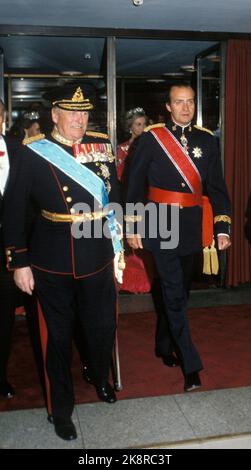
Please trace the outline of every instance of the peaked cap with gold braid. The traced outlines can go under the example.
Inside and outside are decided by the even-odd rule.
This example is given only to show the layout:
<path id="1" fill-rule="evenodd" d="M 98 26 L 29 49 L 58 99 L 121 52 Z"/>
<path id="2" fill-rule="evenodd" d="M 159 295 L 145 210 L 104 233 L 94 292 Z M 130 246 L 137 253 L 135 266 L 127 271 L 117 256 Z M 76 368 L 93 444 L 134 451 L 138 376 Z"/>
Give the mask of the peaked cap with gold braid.
<path id="1" fill-rule="evenodd" d="M 86 111 L 93 109 L 93 106 L 89 99 L 90 98 L 85 98 L 81 87 L 74 88 L 74 89 L 66 87 L 61 87 L 63 88 L 59 91 L 60 95 L 52 101 L 52 106 L 56 106 L 62 109 L 72 111 Z"/>

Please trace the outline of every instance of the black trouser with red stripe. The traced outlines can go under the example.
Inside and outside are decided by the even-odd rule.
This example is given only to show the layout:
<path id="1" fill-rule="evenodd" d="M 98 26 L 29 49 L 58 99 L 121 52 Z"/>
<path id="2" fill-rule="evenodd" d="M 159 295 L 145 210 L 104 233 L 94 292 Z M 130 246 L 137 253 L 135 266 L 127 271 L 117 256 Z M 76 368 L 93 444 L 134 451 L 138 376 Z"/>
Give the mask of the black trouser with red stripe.
<path id="1" fill-rule="evenodd" d="M 70 275 L 51 274 L 34 268 L 35 287 L 40 306 L 40 323 L 42 343 L 44 357 L 48 412 L 55 417 L 70 417 L 72 413 L 74 404 L 74 397 L 71 370 L 72 342 L 75 317 L 78 315 L 83 329 L 83 341 L 85 341 L 91 375 L 96 385 L 104 385 L 108 379 L 116 326 L 116 291 L 113 274 L 113 266 L 110 265 L 95 275 L 79 279 L 75 279 Z"/>

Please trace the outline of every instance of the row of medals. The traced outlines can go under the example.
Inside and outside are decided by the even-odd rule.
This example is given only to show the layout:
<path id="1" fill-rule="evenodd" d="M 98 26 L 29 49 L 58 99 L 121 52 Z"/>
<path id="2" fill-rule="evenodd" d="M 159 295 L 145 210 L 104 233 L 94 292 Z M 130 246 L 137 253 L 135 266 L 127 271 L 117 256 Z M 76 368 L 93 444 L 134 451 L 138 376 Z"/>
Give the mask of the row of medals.
<path id="1" fill-rule="evenodd" d="M 110 162 L 108 163 L 114 162 L 115 158 L 112 153 L 112 149 L 111 144 L 101 143 L 96 144 L 79 144 L 79 150 L 76 154 L 76 159 L 79 163 L 83 164 L 93 162 L 98 168 L 97 175 L 102 177 L 105 181 L 106 188 L 109 194 L 111 189 L 111 185 L 109 180 L 110 174 L 109 167 L 104 162 Z"/>

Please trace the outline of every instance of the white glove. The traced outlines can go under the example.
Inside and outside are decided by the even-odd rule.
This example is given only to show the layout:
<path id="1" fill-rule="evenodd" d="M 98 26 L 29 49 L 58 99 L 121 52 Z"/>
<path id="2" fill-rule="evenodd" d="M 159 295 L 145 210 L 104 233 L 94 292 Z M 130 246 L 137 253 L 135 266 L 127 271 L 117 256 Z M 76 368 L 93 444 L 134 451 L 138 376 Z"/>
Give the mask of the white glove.
<path id="1" fill-rule="evenodd" d="M 114 271 L 116 279 L 119 284 L 122 284 L 123 282 L 123 272 L 125 268 L 125 264 L 123 255 L 124 254 L 119 252 L 115 254 L 114 263 Z"/>

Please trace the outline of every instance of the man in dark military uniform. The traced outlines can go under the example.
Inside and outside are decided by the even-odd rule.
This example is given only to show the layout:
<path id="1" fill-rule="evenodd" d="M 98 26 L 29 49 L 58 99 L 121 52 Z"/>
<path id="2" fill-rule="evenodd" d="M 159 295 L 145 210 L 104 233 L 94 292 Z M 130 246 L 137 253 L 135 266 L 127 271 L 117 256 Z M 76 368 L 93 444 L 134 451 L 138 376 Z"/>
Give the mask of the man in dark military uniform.
<path id="1" fill-rule="evenodd" d="M 128 235 L 128 242 L 132 248 L 136 249 L 144 247 L 152 251 L 160 278 L 164 304 L 165 328 L 162 321 L 160 325 L 161 329 L 157 334 L 156 353 L 169 366 L 181 365 L 185 380 L 184 391 L 192 391 L 201 385 L 199 372 L 203 367 L 198 353 L 192 342 L 187 317 L 187 296 L 192 271 L 193 255 L 200 250 L 203 244 L 205 256 L 204 272 L 209 272 L 211 267 L 215 273 L 217 266 L 216 252 L 213 239 L 213 220 L 219 250 L 225 250 L 230 244 L 229 230 L 230 224 L 230 204 L 222 174 L 221 164 L 215 139 L 208 131 L 193 124 L 195 108 L 195 94 L 190 85 L 180 83 L 170 87 L 166 108 L 171 114 L 169 123 L 149 127 L 141 138 L 132 164 L 128 192 L 128 203 L 145 203 L 150 201 L 157 211 L 158 215 L 157 222 L 146 214 L 145 222 L 145 239 L 141 236 L 136 226 L 142 215 L 132 215 L 131 209 L 126 216 Z M 154 225 L 170 230 L 171 238 L 158 232 L 157 237 L 151 233 Z M 179 212 L 175 225 L 171 219 L 173 209 Z M 167 218 L 165 223 L 160 213 L 164 207 Z M 174 350 L 177 357 L 172 354 Z"/>
<path id="2" fill-rule="evenodd" d="M 34 296 L 27 296 L 20 291 L 15 284 L 13 278 L 13 273 L 7 270 L 3 236 L 3 217 L 5 202 L 15 189 L 12 183 L 15 179 L 15 174 L 18 169 L 18 162 L 17 155 L 20 144 L 20 140 L 12 136 L 1 135 L 2 129 L 2 125 L 4 121 L 5 107 L 0 99 L 0 395 L 8 399 L 13 398 L 15 391 L 11 384 L 7 381 L 7 374 L 8 362 L 11 350 L 12 335 L 14 324 L 16 307 L 23 305 L 25 312 L 28 329 L 41 384 L 44 391 L 44 384 L 42 359 L 42 355 L 37 317 L 35 313 L 37 306 Z"/>
<path id="3" fill-rule="evenodd" d="M 6 398 L 12 398 L 16 392 L 7 380 L 7 366 L 10 352 L 12 333 L 15 315 L 15 310 L 17 302 L 17 289 L 13 281 L 13 277 L 11 273 L 6 270 L 6 261 L 4 249 L 2 220 L 3 216 L 3 210 L 10 167 L 13 165 L 13 159 L 17 146 L 15 140 L 7 139 L 2 134 L 2 126 L 4 121 L 5 107 L 2 101 L 0 99 L 0 394 Z"/>
<path id="4" fill-rule="evenodd" d="M 54 125 L 52 134 L 45 139 L 43 135 L 27 139 L 18 156 L 20 170 L 15 182 L 15 193 L 7 200 L 5 216 L 5 242 L 9 269 L 15 270 L 14 279 L 20 289 L 31 295 L 34 289 L 39 303 L 39 316 L 44 359 L 48 410 L 50 421 L 54 423 L 56 433 L 63 439 L 69 440 L 77 438 L 75 427 L 71 420 L 74 403 L 73 387 L 70 369 L 74 318 L 77 313 L 81 322 L 91 376 L 100 399 L 111 404 L 117 400 L 114 391 L 108 381 L 116 325 L 116 296 L 113 263 L 121 248 L 117 232 L 117 227 L 112 215 L 107 208 L 107 203 L 118 202 L 118 190 L 115 166 L 110 143 L 106 135 L 87 131 L 89 112 L 93 107 L 89 99 L 84 97 L 81 88 L 64 86 L 52 103 L 52 118 Z M 26 215 L 31 203 L 37 215 L 35 219 L 29 245 L 27 246 Z M 110 237 L 104 235 L 104 227 L 108 222 Z M 96 237 L 96 224 L 102 229 Z M 89 228 L 89 236 L 85 236 L 87 223 Z"/>

